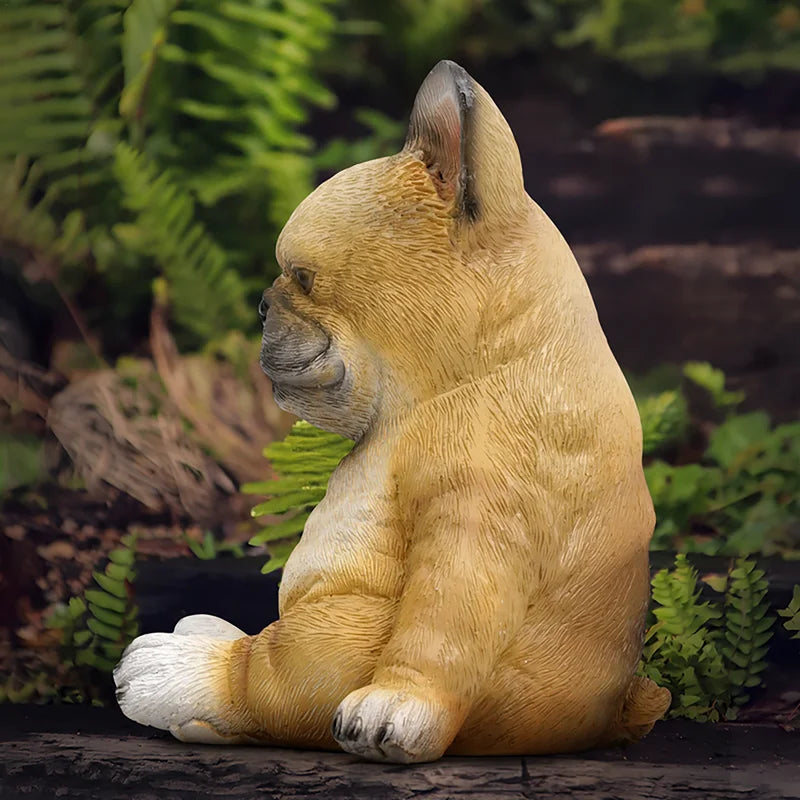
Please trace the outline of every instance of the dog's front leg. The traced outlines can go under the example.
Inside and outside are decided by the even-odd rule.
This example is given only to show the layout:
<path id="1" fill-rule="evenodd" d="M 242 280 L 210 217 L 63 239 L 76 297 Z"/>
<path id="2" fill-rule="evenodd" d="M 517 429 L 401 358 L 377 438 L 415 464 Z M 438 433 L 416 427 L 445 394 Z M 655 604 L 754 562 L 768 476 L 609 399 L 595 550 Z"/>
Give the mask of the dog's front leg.
<path id="1" fill-rule="evenodd" d="M 525 617 L 533 579 L 527 565 L 532 563 L 529 536 L 520 514 L 503 515 L 479 488 L 475 485 L 450 490 L 426 503 L 416 519 L 409 550 L 406 582 L 391 638 L 381 654 L 371 683 L 345 697 L 334 718 L 333 734 L 343 749 L 373 760 L 404 762 L 430 761 L 440 757 L 453 740 L 501 652 L 514 637 Z"/>

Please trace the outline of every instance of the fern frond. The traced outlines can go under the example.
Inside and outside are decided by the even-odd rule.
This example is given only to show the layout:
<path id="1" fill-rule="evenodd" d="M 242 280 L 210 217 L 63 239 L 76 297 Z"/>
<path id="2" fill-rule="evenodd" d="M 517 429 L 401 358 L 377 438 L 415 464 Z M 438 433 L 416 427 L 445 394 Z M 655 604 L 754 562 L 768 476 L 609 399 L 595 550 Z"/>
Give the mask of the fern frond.
<path id="1" fill-rule="evenodd" d="M 196 0 L 180 4 L 174 0 L 133 0 L 125 15 L 125 31 L 122 42 L 126 81 L 119 110 L 134 125 L 159 125 L 176 111 L 195 120 L 193 141 L 212 152 L 221 153 L 227 162 L 223 170 L 210 158 L 207 187 L 202 162 L 185 165 L 186 175 L 201 202 L 213 204 L 230 193 L 268 185 L 271 195 L 289 199 L 277 201 L 283 210 L 293 208 L 311 188 L 311 169 L 288 168 L 274 157 L 309 152 L 312 142 L 297 130 L 308 118 L 308 105 L 330 107 L 336 99 L 313 75 L 314 56 L 328 45 L 335 22 L 324 1 L 272 0 L 257 4 L 235 0 Z M 204 76 L 204 80 L 189 83 L 180 79 L 188 68 Z M 269 180 L 269 173 L 277 166 L 284 180 Z M 238 173 L 238 179 L 222 180 L 220 176 Z"/>
<path id="2" fill-rule="evenodd" d="M 269 500 L 256 506 L 251 512 L 254 517 L 277 514 L 288 515 L 281 522 L 263 529 L 250 540 L 251 545 L 267 544 L 270 557 L 261 572 L 269 572 L 282 567 L 296 544 L 313 507 L 324 497 L 330 475 L 355 444 L 349 439 L 323 431 L 304 421 L 298 421 L 283 441 L 271 443 L 264 451 L 278 477 L 274 480 L 247 484 L 242 487 L 242 492 L 270 496 Z"/>
<path id="3" fill-rule="evenodd" d="M 725 603 L 698 603 L 697 574 L 684 555 L 679 555 L 673 572 L 662 570 L 653 579 L 653 600 L 657 604 L 652 613 L 656 621 L 647 632 L 640 671 L 670 689 L 674 697 L 670 716 L 712 721 L 735 718 L 739 707 L 749 700 L 748 689 L 760 685 L 774 618 L 768 614 L 767 581 L 753 561 L 736 560 L 725 581 Z"/>
<path id="4" fill-rule="evenodd" d="M 721 611 L 714 603 L 698 603 L 700 592 L 697 586 L 698 573 L 683 555 L 678 555 L 673 572 L 663 569 L 652 578 L 652 597 L 655 604 L 652 614 L 655 621 L 647 631 L 641 672 L 670 690 L 674 697 L 670 716 L 702 720 L 711 719 L 718 713 L 714 707 L 717 696 L 724 688 L 724 666 L 715 645 L 719 635 L 715 625 L 722 615 Z"/>
<path id="5" fill-rule="evenodd" d="M 235 327 L 242 324 L 248 317 L 245 301 L 246 287 L 230 263 L 228 255 L 210 236 L 202 224 L 196 221 L 193 199 L 178 183 L 169 172 L 161 172 L 147 156 L 120 142 L 115 152 L 114 172 L 123 195 L 123 204 L 135 214 L 135 228 L 126 232 L 127 240 L 142 253 L 154 259 L 168 281 L 175 320 L 186 329 L 205 339 L 210 339 L 223 327 Z"/>
<path id="6" fill-rule="evenodd" d="M 21 251 L 24 259 L 46 264 L 69 265 L 79 263 L 89 252 L 89 243 L 85 230 L 85 221 L 83 213 L 77 210 L 71 212 L 62 222 L 49 212 L 49 195 L 36 201 L 35 196 L 40 173 L 23 157 L 19 157 L 13 162 L 0 163 L 0 239 L 7 247 Z"/>
<path id="7" fill-rule="evenodd" d="M 62 645 L 66 660 L 78 667 L 89 667 L 108 674 L 113 670 L 126 646 L 138 635 L 138 608 L 133 602 L 131 587 L 136 577 L 134 569 L 136 545 L 136 536 L 128 535 L 122 538 L 121 547 L 109 553 L 109 560 L 103 572 L 94 572 L 95 588 L 87 589 L 82 597 L 73 597 L 66 608 L 61 609 L 48 620 L 48 626 L 62 629 Z"/>
<path id="8" fill-rule="evenodd" d="M 768 649 L 767 645 L 772 636 L 771 628 L 775 620 L 768 612 L 767 590 L 768 586 L 764 571 L 756 568 L 756 562 L 738 559 L 730 573 L 725 605 L 725 641 L 721 643 L 719 649 L 727 664 L 729 678 L 734 693 L 733 702 L 737 705 L 743 705 L 750 697 L 745 690 L 762 685 L 761 674 L 767 665 L 765 659 Z"/>
<path id="9" fill-rule="evenodd" d="M 685 436 L 689 426 L 689 417 L 686 399 L 680 390 L 669 390 L 656 395 L 647 396 L 637 401 L 638 408 L 641 420 L 643 439 L 643 454 L 648 455 L 654 453 L 666 446 L 679 442 Z"/>
<path id="10" fill-rule="evenodd" d="M 697 587 L 698 573 L 691 565 L 684 554 L 679 554 L 676 558 L 673 572 L 662 570 L 654 576 L 652 583 L 652 598 L 659 606 L 653 612 L 656 619 L 660 621 L 665 632 L 674 636 L 691 636 L 710 621 L 721 618 L 721 612 L 709 602 L 697 603 L 701 590 Z"/>
<path id="11" fill-rule="evenodd" d="M 786 618 L 786 620 L 783 624 L 786 630 L 794 632 L 792 639 L 800 639 L 800 585 L 794 585 L 792 600 L 786 608 L 778 611 L 779 616 Z"/>
<path id="12" fill-rule="evenodd" d="M 50 154 L 58 154 L 84 147 L 90 135 L 96 116 L 97 86 L 113 35 L 107 36 L 105 43 L 95 42 L 96 46 L 87 52 L 80 37 L 100 19 L 113 23 L 119 16 L 118 11 L 100 6 L 93 12 L 71 10 L 70 3 L 57 3 L 41 1 L 19 8 L 0 7 L 0 50 L 4 55 L 0 68 L 0 96 L 4 101 L 0 129 L 0 161 L 12 160 L 21 155 L 31 159 Z M 88 151 L 84 161 L 88 161 L 93 154 Z M 106 24 L 109 31 L 114 24 Z"/>
<path id="13" fill-rule="evenodd" d="M 140 124 L 143 102 L 159 51 L 164 44 L 170 15 L 178 4 L 177 0 L 132 0 L 123 17 L 122 49 L 125 85 L 121 95 L 119 108 L 120 114 L 136 125 Z"/>
<path id="14" fill-rule="evenodd" d="M 0 241 L 23 263 L 37 266 L 27 273 L 31 280 L 45 278 L 54 279 L 66 268 L 75 271 L 85 263 L 92 250 L 92 230 L 107 211 L 107 204 L 96 207 L 86 199 L 91 189 L 108 192 L 110 148 L 104 142 L 115 133 L 115 125 L 103 115 L 114 95 L 113 77 L 116 59 L 114 45 L 122 14 L 113 0 L 94 0 L 90 3 L 40 1 L 13 8 L 3 4 L 0 10 L 0 50 L 5 55 L 0 66 Z"/>

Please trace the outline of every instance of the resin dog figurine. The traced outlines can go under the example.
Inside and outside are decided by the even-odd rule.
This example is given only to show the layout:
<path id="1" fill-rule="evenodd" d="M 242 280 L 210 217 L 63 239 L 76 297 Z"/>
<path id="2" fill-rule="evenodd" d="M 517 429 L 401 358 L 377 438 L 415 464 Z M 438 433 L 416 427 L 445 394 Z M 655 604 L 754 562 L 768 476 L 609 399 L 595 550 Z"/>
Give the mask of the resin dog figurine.
<path id="1" fill-rule="evenodd" d="M 129 646 L 115 672 L 119 703 L 128 717 L 189 742 L 257 743 L 342 749 L 377 761 L 412 762 L 433 760 L 444 754 L 530 754 L 571 751 L 635 739 L 648 732 L 669 706 L 669 692 L 636 675 L 649 593 L 648 548 L 655 518 L 641 463 L 642 440 L 636 405 L 608 346 L 580 268 L 555 226 L 525 192 L 518 148 L 503 116 L 483 89 L 460 66 L 443 60 L 432 70 L 419 90 L 402 152 L 346 169 L 320 186 L 296 209 L 279 238 L 277 254 L 283 273 L 264 295 L 262 364 L 280 406 L 329 431 L 352 437 L 357 444 L 334 473 L 285 569 L 280 589 L 280 619 L 253 637 L 212 616 L 187 617 L 172 632 L 142 635 Z"/>

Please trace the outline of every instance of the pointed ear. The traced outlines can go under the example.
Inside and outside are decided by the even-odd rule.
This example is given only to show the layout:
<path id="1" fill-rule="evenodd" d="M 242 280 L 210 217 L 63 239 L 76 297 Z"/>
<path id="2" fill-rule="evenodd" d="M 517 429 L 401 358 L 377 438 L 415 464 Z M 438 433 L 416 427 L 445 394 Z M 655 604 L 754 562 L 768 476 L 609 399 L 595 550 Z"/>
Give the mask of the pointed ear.
<path id="1" fill-rule="evenodd" d="M 511 213 L 525 195 L 518 149 L 509 127 L 499 110 L 485 91 L 463 68 L 451 61 L 441 61 L 431 70 L 418 91 L 412 112 L 404 150 L 413 154 L 424 162 L 442 199 L 453 201 L 457 215 L 469 222 L 488 219 L 503 213 Z"/>

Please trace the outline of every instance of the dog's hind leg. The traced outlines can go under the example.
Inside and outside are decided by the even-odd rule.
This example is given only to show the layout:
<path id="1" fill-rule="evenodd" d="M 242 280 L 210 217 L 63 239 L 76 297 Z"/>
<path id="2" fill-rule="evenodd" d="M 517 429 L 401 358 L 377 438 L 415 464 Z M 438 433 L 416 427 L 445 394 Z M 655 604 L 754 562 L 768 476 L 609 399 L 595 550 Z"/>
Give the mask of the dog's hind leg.
<path id="1" fill-rule="evenodd" d="M 334 595 L 311 603 L 298 602 L 278 621 L 251 637 L 225 622 L 212 617 L 190 617 L 179 622 L 173 633 L 152 633 L 137 638 L 125 652 L 115 672 L 118 700 L 125 715 L 138 722 L 168 731 L 183 741 L 210 743 L 241 743 L 248 742 L 336 748 L 330 727 L 334 712 L 345 695 L 370 682 L 379 653 L 389 638 L 395 603 L 385 598 L 360 595 Z"/>

